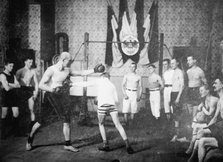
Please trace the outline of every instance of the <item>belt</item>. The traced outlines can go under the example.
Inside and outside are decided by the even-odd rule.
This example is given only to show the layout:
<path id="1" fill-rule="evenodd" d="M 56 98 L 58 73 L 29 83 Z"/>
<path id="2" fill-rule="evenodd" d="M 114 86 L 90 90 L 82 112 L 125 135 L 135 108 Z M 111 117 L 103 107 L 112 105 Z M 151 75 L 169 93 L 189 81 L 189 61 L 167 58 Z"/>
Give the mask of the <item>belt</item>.
<path id="1" fill-rule="evenodd" d="M 151 91 L 159 91 L 161 89 L 150 89 L 152 90 L 148 90 Z"/>
<path id="2" fill-rule="evenodd" d="M 115 105 L 109 105 L 105 104 L 101 106 L 99 107 L 113 107 Z"/>
<path id="3" fill-rule="evenodd" d="M 172 87 L 172 85 L 170 84 L 165 84 L 164 87 Z"/>
<path id="4" fill-rule="evenodd" d="M 126 90 L 131 91 L 136 91 L 138 90 L 132 89 L 127 89 L 126 87 Z"/>

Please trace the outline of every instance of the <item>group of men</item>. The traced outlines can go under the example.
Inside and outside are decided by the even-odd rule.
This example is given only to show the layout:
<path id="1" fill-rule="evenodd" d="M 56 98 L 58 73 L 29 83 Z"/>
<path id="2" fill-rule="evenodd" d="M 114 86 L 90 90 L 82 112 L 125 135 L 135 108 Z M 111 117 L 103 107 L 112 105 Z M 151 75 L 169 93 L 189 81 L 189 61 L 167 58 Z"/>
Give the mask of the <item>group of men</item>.
<path id="1" fill-rule="evenodd" d="M 133 150 L 129 142 L 125 131 L 119 121 L 118 112 L 116 106 L 118 102 L 117 92 L 115 87 L 111 81 L 109 80 L 110 76 L 108 73 L 104 72 L 105 68 L 102 64 L 96 65 L 94 69 L 79 71 L 71 70 L 69 65 L 72 61 L 71 55 L 67 52 L 62 52 L 57 63 L 47 68 L 38 84 L 35 71 L 31 67 L 33 59 L 28 58 L 26 59 L 24 68 L 18 70 L 15 77 L 12 72 L 12 70 L 15 62 L 8 60 L 5 61 L 5 68 L 1 75 L 1 81 L 3 89 L 2 98 L 2 133 L 1 138 L 4 139 L 8 136 L 5 133 L 5 123 L 7 112 L 9 107 L 11 107 L 13 112 L 13 116 L 16 120 L 16 122 L 13 122 L 13 127 L 14 131 L 19 128 L 18 125 L 18 117 L 19 109 L 17 97 L 18 97 L 18 90 L 23 93 L 22 97 L 22 101 L 28 100 L 28 105 L 31 113 L 31 122 L 29 126 L 29 132 L 28 139 L 26 145 L 26 151 L 32 150 L 33 146 L 32 146 L 35 135 L 41 125 L 40 118 L 36 117 L 33 111 L 34 105 L 34 101 L 36 98 L 38 93 L 38 89 L 42 90 L 46 92 L 45 96 L 48 96 L 54 103 L 58 108 L 58 111 L 63 121 L 63 132 L 65 141 L 64 148 L 66 150 L 74 152 L 78 152 L 79 150 L 71 145 L 71 141 L 70 122 L 71 118 L 70 114 L 71 110 L 70 104 L 69 87 L 72 85 L 68 85 L 65 83 L 70 75 L 88 75 L 95 72 L 98 73 L 102 73 L 100 79 L 94 82 L 98 88 L 98 93 L 97 97 L 98 103 L 98 112 L 99 128 L 103 141 L 103 145 L 99 147 L 99 150 L 105 151 L 109 151 L 109 147 L 105 132 L 104 123 L 105 118 L 108 113 L 111 115 L 114 123 L 125 143 L 127 153 L 132 154 Z M 78 84 L 80 87 L 87 83 L 77 83 L 72 86 L 75 86 Z M 34 83 L 34 87 L 31 83 L 33 79 Z"/>
<path id="2" fill-rule="evenodd" d="M 21 101 L 28 100 L 28 106 L 30 110 L 31 118 L 31 122 L 29 126 L 29 134 L 26 146 L 26 150 L 31 150 L 34 137 L 41 124 L 35 116 L 34 110 L 34 102 L 37 97 L 39 89 L 46 91 L 46 95 L 52 99 L 55 105 L 57 105 L 59 112 L 63 120 L 63 132 L 65 140 L 64 150 L 75 152 L 80 151 L 71 145 L 70 132 L 70 115 L 71 107 L 66 105 L 70 101 L 69 90 L 64 84 L 69 75 L 88 75 L 95 72 L 102 73 L 100 79 L 87 82 L 80 82 L 72 83 L 72 86 L 87 86 L 96 85 L 98 89 L 97 99 L 98 101 L 98 107 L 97 111 L 99 124 L 99 128 L 103 141 L 103 145 L 98 149 L 104 151 L 109 151 L 109 146 L 105 131 L 104 124 L 106 115 L 110 114 L 115 125 L 126 145 L 126 149 L 129 154 L 134 152 L 130 145 L 126 134 L 119 120 L 117 107 L 119 103 L 117 95 L 117 91 L 113 83 L 109 80 L 110 76 L 104 69 L 104 65 L 97 65 L 94 69 L 81 71 L 75 71 L 70 69 L 69 65 L 72 60 L 71 55 L 67 52 L 62 52 L 57 63 L 47 68 L 42 77 L 39 83 L 35 72 L 31 67 L 33 61 L 30 57 L 25 60 L 25 66 L 17 71 L 16 76 L 11 73 L 13 68 L 13 63 L 6 59 L 5 68 L 0 77 L 3 88 L 2 97 L 2 138 L 6 138 L 5 129 L 5 120 L 9 106 L 12 107 L 13 117 L 13 128 L 18 130 L 18 119 L 19 113 L 18 104 L 16 98 L 16 90 L 20 89 L 23 93 Z M 190 146 L 186 152 L 188 154 L 197 150 L 203 157 L 204 151 L 204 145 L 208 143 L 221 146 L 218 140 L 222 140 L 219 136 L 213 139 L 212 137 L 204 138 L 202 132 L 210 132 L 212 126 L 216 121 L 218 114 L 223 118 L 223 110 L 222 101 L 211 95 L 205 77 L 204 72 L 201 68 L 197 66 L 197 60 L 192 56 L 188 56 L 187 61 L 189 68 L 186 73 L 187 73 L 188 82 L 187 87 L 188 91 L 187 95 L 188 97 L 187 104 L 189 114 L 191 114 L 191 123 L 193 120 L 193 134 Z M 185 88 L 185 74 L 179 67 L 179 61 L 175 58 L 163 60 L 164 73 L 162 77 L 155 73 L 155 65 L 151 64 L 148 67 L 149 74 L 148 77 L 148 87 L 150 94 L 149 98 L 151 111 L 155 119 L 159 119 L 161 107 L 161 90 L 163 90 L 164 100 L 164 110 L 166 114 L 167 120 L 173 119 L 175 124 L 175 134 L 171 142 L 178 140 L 179 132 L 179 126 L 182 113 L 182 95 Z M 123 97 L 123 109 L 124 119 L 127 125 L 134 122 L 134 116 L 139 111 L 137 105 L 142 95 L 142 81 L 141 76 L 136 73 L 137 64 L 133 62 L 129 65 L 130 72 L 123 77 L 122 87 Z M 223 83 L 222 78 L 217 78 L 214 83 L 215 90 L 222 99 Z M 198 125 L 205 123 L 208 125 L 202 126 Z M 217 106 L 217 110 L 213 118 L 212 117 L 215 111 Z M 127 115 L 130 113 L 130 121 Z M 32 80 L 34 84 L 33 87 Z"/>

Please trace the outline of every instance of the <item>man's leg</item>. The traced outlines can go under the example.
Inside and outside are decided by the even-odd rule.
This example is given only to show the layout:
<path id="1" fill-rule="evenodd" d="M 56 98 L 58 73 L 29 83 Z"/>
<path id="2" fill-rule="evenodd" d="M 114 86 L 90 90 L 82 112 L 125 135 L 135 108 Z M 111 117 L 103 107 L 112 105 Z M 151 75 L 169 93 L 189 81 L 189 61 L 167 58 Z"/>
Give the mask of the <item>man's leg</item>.
<path id="1" fill-rule="evenodd" d="M 32 97 L 28 99 L 28 106 L 30 111 L 31 121 L 35 121 L 34 107 L 34 101 L 33 97 Z"/>
<path id="2" fill-rule="evenodd" d="M 128 113 L 124 113 L 124 120 L 126 124 L 127 126 L 128 124 Z"/>
<path id="3" fill-rule="evenodd" d="M 65 139 L 65 144 L 64 149 L 70 151 L 74 152 L 78 152 L 79 150 L 71 145 L 70 134 L 70 123 L 64 122 L 63 125 L 63 132 Z"/>
<path id="4" fill-rule="evenodd" d="M 35 135 L 41 125 L 39 122 L 35 122 L 32 126 L 33 127 L 28 128 L 30 129 L 29 132 L 28 139 L 26 145 L 26 150 L 28 151 L 32 150 L 32 145 L 34 138 Z"/>
<path id="5" fill-rule="evenodd" d="M 1 138 L 2 140 L 6 139 L 6 119 L 8 108 L 6 107 L 2 107 L 1 120 Z"/>
<path id="6" fill-rule="evenodd" d="M 206 151 L 205 146 L 208 146 L 206 145 L 211 146 L 218 147 L 218 143 L 216 139 L 212 137 L 204 137 L 200 139 L 198 145 L 198 158 L 199 162 L 203 162 L 205 155 Z"/>
<path id="7" fill-rule="evenodd" d="M 15 136 L 19 136 L 19 130 L 20 132 L 19 128 L 20 130 L 19 125 L 19 108 L 17 107 L 12 107 L 13 119 L 12 124 L 13 130 L 15 134 Z"/>
<path id="8" fill-rule="evenodd" d="M 115 112 L 111 112 L 110 114 L 112 118 L 113 122 L 115 125 L 115 126 L 119 132 L 122 138 L 125 142 L 126 148 L 128 153 L 130 154 L 134 153 L 133 149 L 131 147 L 127 138 L 127 137 L 126 133 L 121 124 L 118 117 L 118 113 L 116 110 Z"/>
<path id="9" fill-rule="evenodd" d="M 105 114 L 98 112 L 98 115 L 99 129 L 103 142 L 103 145 L 98 147 L 99 150 L 104 151 L 109 151 L 109 146 L 106 136 L 105 128 L 104 125 L 106 114 Z"/>
<path id="10" fill-rule="evenodd" d="M 197 159 L 198 149 L 199 140 L 196 140 L 194 146 L 192 153 L 189 159 L 188 158 L 188 162 L 193 162 L 198 160 L 195 160 L 196 157 Z"/>

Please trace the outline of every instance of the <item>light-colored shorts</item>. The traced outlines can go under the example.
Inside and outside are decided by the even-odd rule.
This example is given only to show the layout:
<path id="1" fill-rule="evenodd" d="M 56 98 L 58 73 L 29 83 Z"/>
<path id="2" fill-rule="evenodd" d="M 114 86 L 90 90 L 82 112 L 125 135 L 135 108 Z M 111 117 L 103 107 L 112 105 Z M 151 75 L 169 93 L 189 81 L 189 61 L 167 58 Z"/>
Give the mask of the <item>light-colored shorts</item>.
<path id="1" fill-rule="evenodd" d="M 98 110 L 97 111 L 99 115 L 106 115 L 116 112 L 118 112 L 117 107 L 116 109 L 115 105 L 104 105 L 106 106 L 102 106 L 98 107 Z"/>
<path id="2" fill-rule="evenodd" d="M 122 112 L 125 113 L 133 113 L 133 114 L 138 112 L 137 103 L 137 91 L 126 90 L 126 93 L 128 97 L 128 99 L 123 99 L 123 108 Z"/>

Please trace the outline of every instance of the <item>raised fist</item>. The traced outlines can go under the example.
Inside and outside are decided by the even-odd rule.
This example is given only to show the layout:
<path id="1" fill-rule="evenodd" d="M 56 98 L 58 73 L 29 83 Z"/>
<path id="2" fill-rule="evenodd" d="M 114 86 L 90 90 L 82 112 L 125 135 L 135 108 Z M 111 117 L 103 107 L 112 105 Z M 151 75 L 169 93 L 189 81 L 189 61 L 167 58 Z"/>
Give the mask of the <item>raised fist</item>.
<path id="1" fill-rule="evenodd" d="M 101 64 L 97 64 L 94 68 L 94 72 L 97 73 L 103 73 L 105 70 L 105 66 Z"/>

